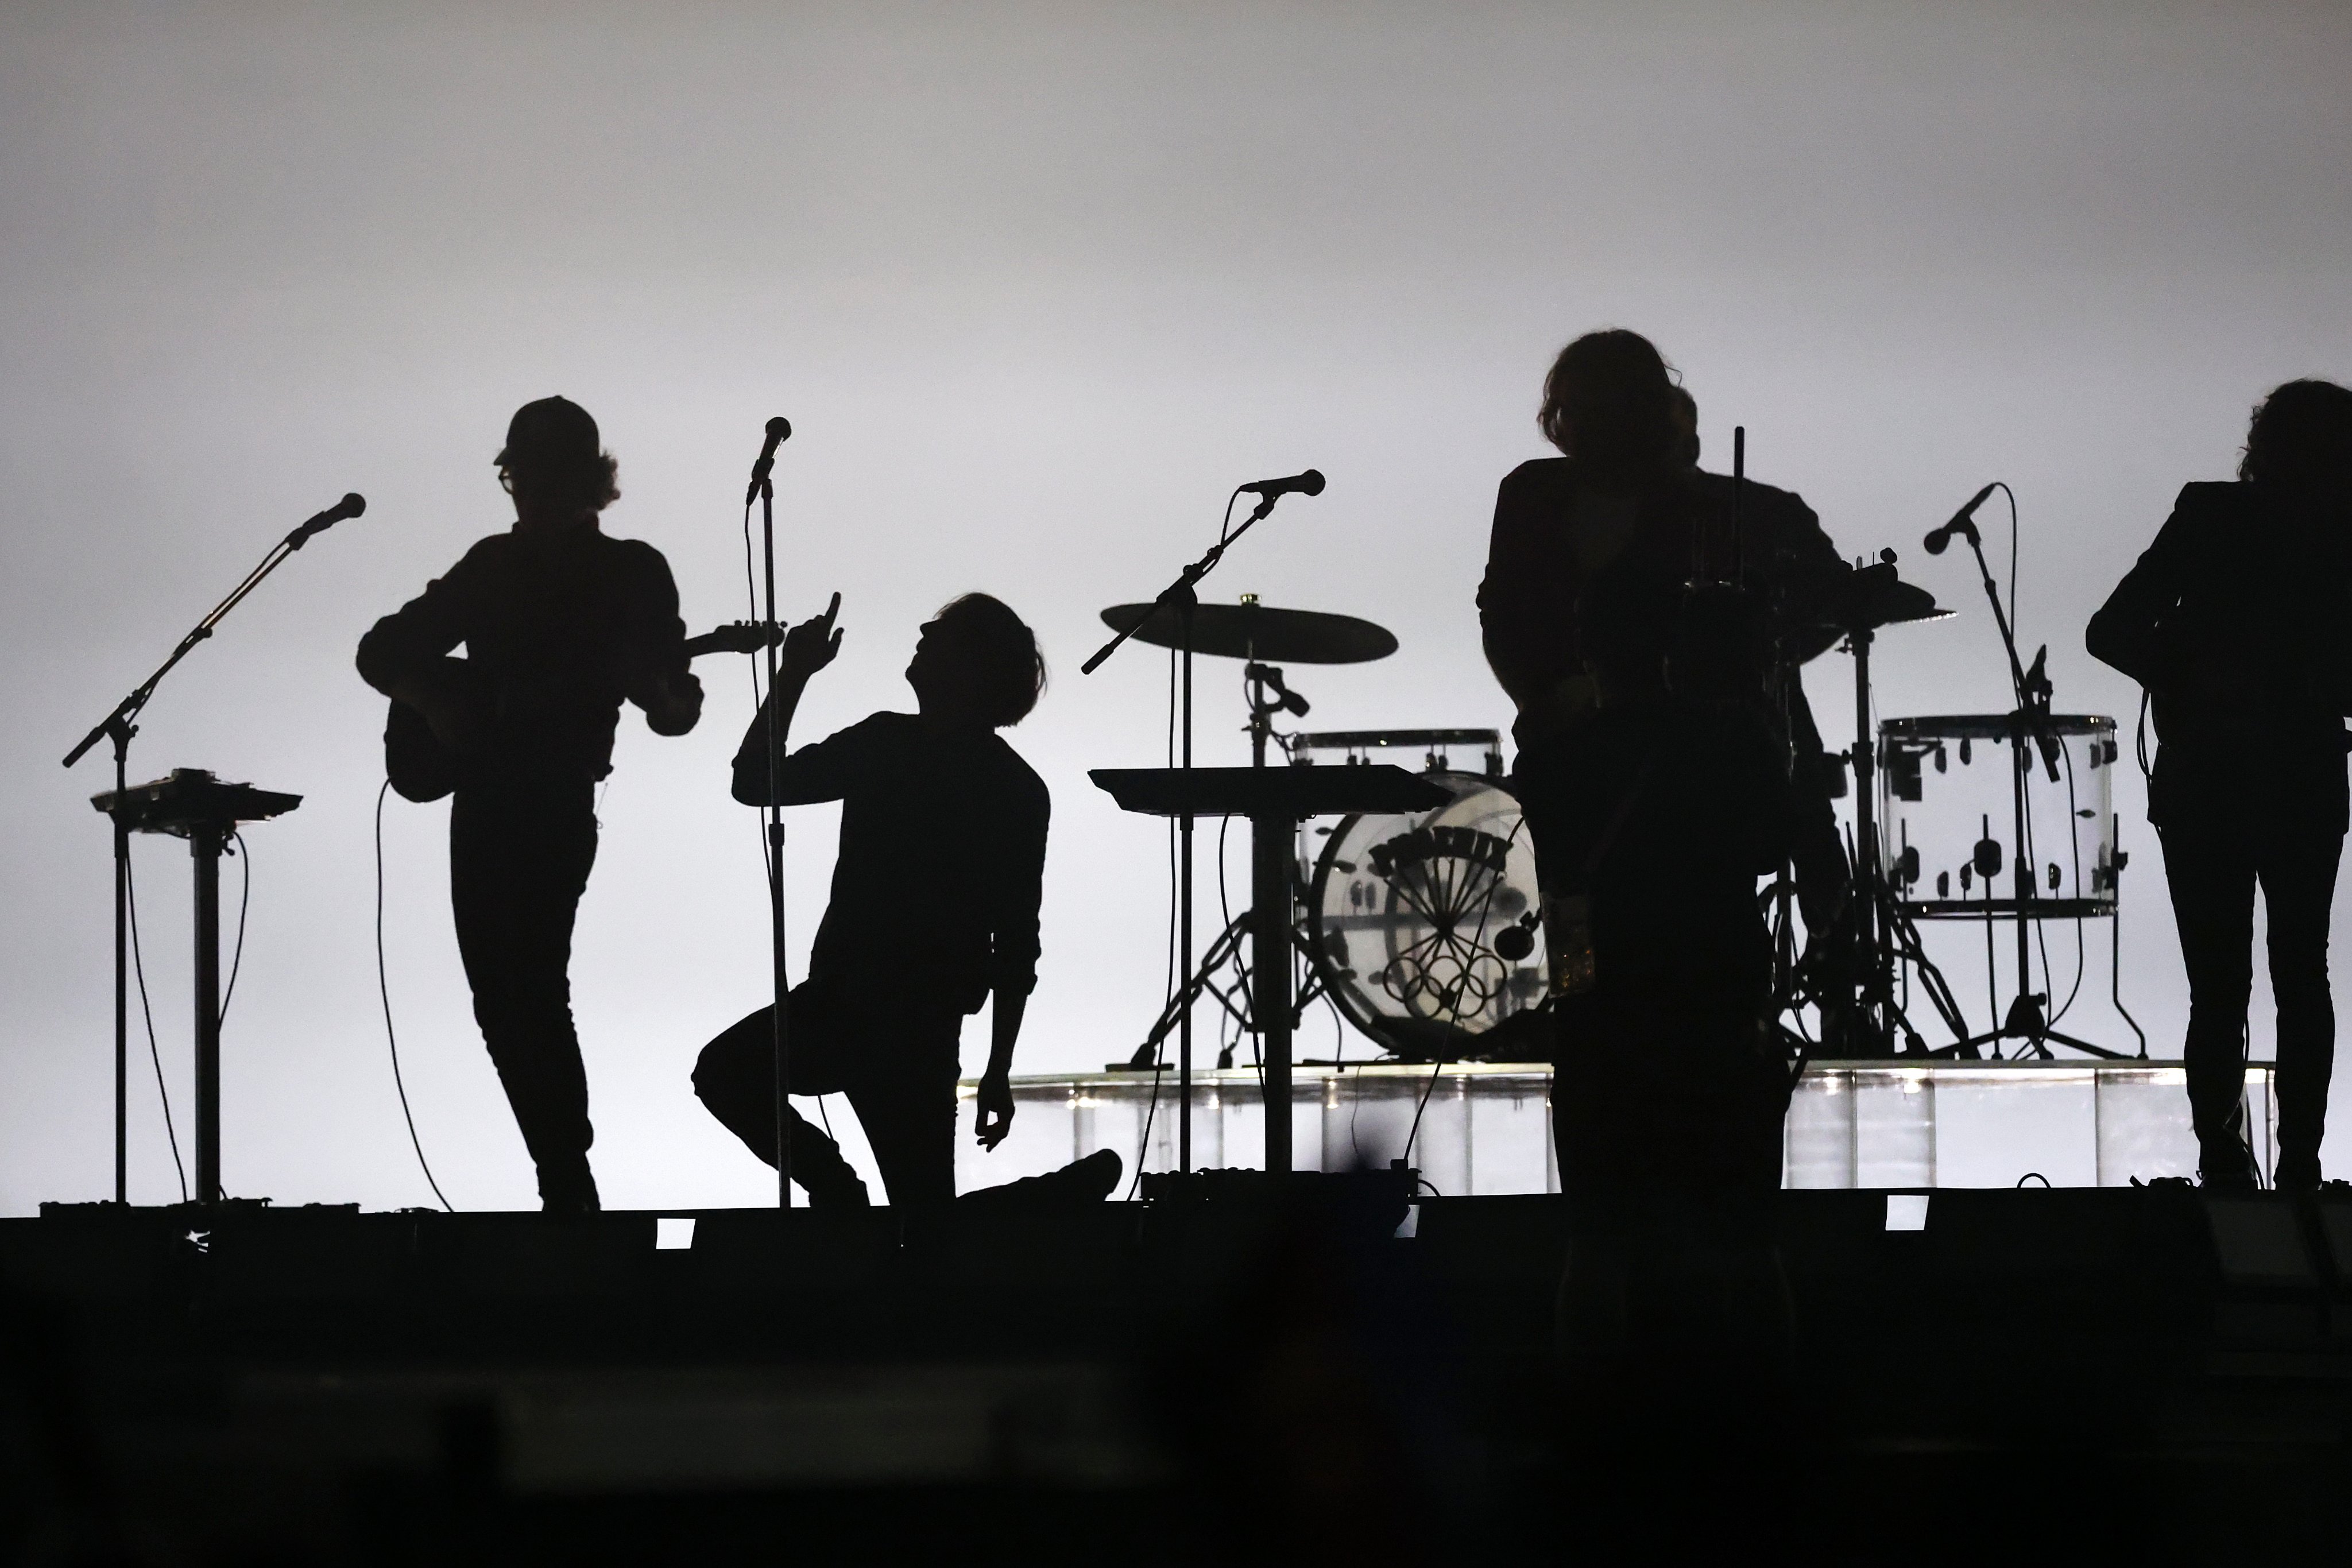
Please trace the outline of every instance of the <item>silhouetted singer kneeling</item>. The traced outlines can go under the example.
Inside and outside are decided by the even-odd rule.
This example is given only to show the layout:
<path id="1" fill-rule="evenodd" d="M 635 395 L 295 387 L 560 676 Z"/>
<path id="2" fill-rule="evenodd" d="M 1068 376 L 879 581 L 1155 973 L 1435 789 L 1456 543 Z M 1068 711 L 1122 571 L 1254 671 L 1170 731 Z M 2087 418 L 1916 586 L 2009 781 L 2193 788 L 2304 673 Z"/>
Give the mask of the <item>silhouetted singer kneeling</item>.
<path id="1" fill-rule="evenodd" d="M 513 529 L 481 540 L 418 598 L 377 622 L 358 647 L 358 671 L 375 688 L 424 716 L 431 730 L 421 743 L 446 754 L 434 766 L 456 783 L 450 823 L 450 885 L 457 936 L 479 1027 L 534 1163 L 543 1207 L 577 1213 L 600 1207 L 587 1156 L 592 1139 L 585 1074 L 570 1006 L 568 967 L 575 915 L 596 854 L 595 784 L 608 774 L 621 705 L 635 703 L 656 735 L 688 733 L 700 716 L 702 688 L 689 671 L 677 591 L 665 559 L 652 545 L 604 535 L 598 516 L 617 496 L 614 460 L 602 451 L 596 423 L 579 404 L 553 396 L 519 409 L 496 462 L 517 513 Z M 464 643 L 467 658 L 446 657 Z"/>
<path id="2" fill-rule="evenodd" d="M 907 673 L 919 712 L 882 712 L 784 758 L 780 779 L 767 779 L 770 722 L 787 728 L 806 682 L 832 661 L 841 638 L 833 622 L 838 605 L 791 630 L 782 652 L 777 687 L 750 727 L 734 762 L 733 798 L 749 805 L 844 802 L 830 903 L 814 940 L 807 979 L 790 993 L 792 1092 L 846 1093 L 872 1145 L 892 1207 L 905 1218 L 943 1209 L 956 1198 L 953 1153 L 961 1020 L 994 997 L 990 1060 L 979 1084 L 977 1141 L 993 1150 L 1014 1113 L 1008 1074 L 1039 956 L 1039 912 L 1049 812 L 1047 787 L 995 731 L 1027 716 L 1044 687 L 1045 667 L 1032 631 L 1002 601 L 974 592 L 948 604 L 923 628 Z M 771 1009 L 763 1008 L 722 1033 L 702 1051 L 694 1072 L 695 1090 L 714 1115 L 770 1165 L 777 1148 Z M 866 1205 L 866 1189 L 833 1141 L 793 1111 L 792 1174 L 816 1207 Z"/>

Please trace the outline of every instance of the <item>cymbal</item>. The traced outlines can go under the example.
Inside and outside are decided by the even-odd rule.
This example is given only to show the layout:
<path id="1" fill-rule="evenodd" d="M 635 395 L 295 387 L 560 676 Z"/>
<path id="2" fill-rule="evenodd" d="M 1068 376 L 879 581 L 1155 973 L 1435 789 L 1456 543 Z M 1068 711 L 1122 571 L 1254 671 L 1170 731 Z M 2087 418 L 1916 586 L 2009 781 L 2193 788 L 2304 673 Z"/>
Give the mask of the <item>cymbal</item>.
<path id="1" fill-rule="evenodd" d="M 1857 570 L 1816 606 L 1815 623 L 1823 628 L 1844 632 L 1876 630 L 1885 626 L 1951 618 L 1953 612 L 1941 608 L 1928 591 L 1899 580 L 1891 565 L 1883 564 Z"/>
<path id="2" fill-rule="evenodd" d="M 1399 648 L 1395 635 L 1371 622 L 1339 614 L 1268 607 L 1252 601 L 1237 604 L 1201 603 L 1192 615 L 1192 651 L 1197 654 L 1313 664 L 1371 662 L 1388 656 Z M 1152 604 L 1123 604 L 1101 612 L 1102 622 L 1115 631 L 1133 630 L 1136 639 L 1160 647 L 1178 647 L 1181 623 L 1174 609 Z"/>

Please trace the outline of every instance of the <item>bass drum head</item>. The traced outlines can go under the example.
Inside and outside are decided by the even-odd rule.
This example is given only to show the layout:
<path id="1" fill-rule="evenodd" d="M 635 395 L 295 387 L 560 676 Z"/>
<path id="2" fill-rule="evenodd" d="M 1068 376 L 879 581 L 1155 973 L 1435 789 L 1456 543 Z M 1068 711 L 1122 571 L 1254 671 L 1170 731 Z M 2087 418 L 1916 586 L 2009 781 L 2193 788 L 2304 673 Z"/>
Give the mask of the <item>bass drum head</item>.
<path id="1" fill-rule="evenodd" d="M 1450 803 L 1426 814 L 1375 813 L 1349 816 L 1333 830 L 1317 862 L 1307 901 L 1320 977 L 1335 1002 L 1351 1023 L 1383 1049 L 1404 1060 L 1549 1060 L 1551 1054 L 1544 1000 L 1548 970 L 1533 851 L 1515 798 L 1486 777 L 1434 770 L 1423 776 L 1448 789 Z"/>

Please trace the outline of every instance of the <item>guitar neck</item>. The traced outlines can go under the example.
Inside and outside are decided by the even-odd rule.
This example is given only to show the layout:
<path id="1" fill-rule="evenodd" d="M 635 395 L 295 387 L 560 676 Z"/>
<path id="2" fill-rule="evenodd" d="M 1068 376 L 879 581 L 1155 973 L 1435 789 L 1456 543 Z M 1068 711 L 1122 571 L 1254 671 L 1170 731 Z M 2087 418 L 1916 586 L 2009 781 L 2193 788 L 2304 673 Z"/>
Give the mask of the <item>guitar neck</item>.
<path id="1" fill-rule="evenodd" d="M 690 660 L 716 653 L 756 653 L 771 643 L 781 643 L 781 634 L 763 636 L 760 626 L 753 622 L 735 622 L 686 640 L 683 646 L 686 656 Z"/>

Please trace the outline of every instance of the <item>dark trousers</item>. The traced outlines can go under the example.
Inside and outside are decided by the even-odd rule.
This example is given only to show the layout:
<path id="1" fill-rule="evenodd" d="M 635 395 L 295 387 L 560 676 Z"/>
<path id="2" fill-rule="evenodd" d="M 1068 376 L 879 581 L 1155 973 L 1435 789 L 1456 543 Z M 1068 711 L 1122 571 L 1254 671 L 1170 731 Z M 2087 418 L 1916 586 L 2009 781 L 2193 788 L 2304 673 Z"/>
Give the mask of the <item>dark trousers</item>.
<path id="1" fill-rule="evenodd" d="M 2212 1176 L 2235 1175 L 2250 1167 L 2242 1115 L 2256 887 L 2263 892 L 2268 921 L 2268 961 L 2276 1004 L 2277 1175 L 2291 1185 L 2315 1185 L 2332 1068 L 2336 1024 L 2326 962 L 2331 909 L 2343 839 L 2340 808 L 2321 791 L 2315 800 L 2183 800 L 2177 789 L 2158 829 L 2192 1003 L 2183 1053 L 2202 1170 Z"/>
<path id="2" fill-rule="evenodd" d="M 835 998 L 821 982 L 809 981 L 791 992 L 791 1083 L 796 1094 L 845 1092 L 871 1145 L 892 1207 L 905 1213 L 945 1208 L 955 1199 L 954 1146 L 961 1013 L 950 1008 L 909 1006 L 885 998 Z M 718 1036 L 701 1051 L 693 1075 L 695 1092 L 715 1116 L 772 1167 L 777 1159 L 772 1009 L 762 1007 Z M 787 1105 L 793 1123 L 792 1176 L 821 1204 L 857 1179 L 834 1140 Z"/>
<path id="3" fill-rule="evenodd" d="M 1601 991 L 1562 1000 L 1552 1097 L 1554 1136 L 1562 1192 L 1574 1230 L 1600 1238 L 1642 1229 L 1655 1211 L 1715 1214 L 1732 1231 L 1761 1223 L 1780 1182 L 1782 1132 L 1790 1082 L 1784 1061 L 1768 1050 L 1758 1022 L 1762 1008 L 1740 1006 L 1735 998 L 1703 1006 L 1673 997 L 1612 994 Z"/>
<path id="4" fill-rule="evenodd" d="M 473 997 L 475 1015 L 535 1166 L 542 1204 L 553 1209 L 594 1208 L 598 1199 L 586 1153 L 593 1140 L 585 1076 L 570 1004 L 568 966 L 576 911 L 593 867 L 597 843 L 592 783 L 570 780 L 538 788 L 460 789 L 452 802 L 450 851 L 451 897 L 458 946 Z"/>
<path id="5" fill-rule="evenodd" d="M 1787 1409 L 1791 1314 L 1774 1237 L 1789 1079 L 1786 1065 L 1761 1044 L 1755 1009 L 1687 1004 L 1674 996 L 1608 994 L 1606 989 L 1566 1001 L 1552 1091 L 1554 1137 L 1570 1242 L 1558 1301 L 1559 1347 L 1583 1419 L 1615 1443 L 1661 1441 L 1684 1446 L 1728 1427 L 1752 1433 Z"/>

